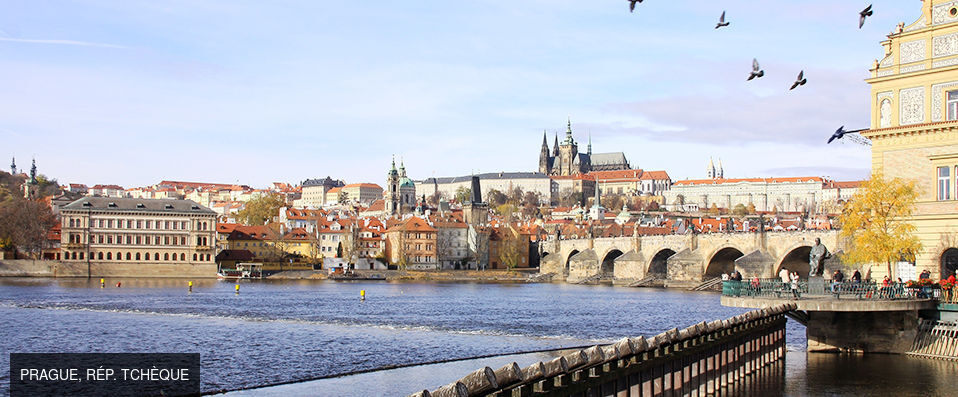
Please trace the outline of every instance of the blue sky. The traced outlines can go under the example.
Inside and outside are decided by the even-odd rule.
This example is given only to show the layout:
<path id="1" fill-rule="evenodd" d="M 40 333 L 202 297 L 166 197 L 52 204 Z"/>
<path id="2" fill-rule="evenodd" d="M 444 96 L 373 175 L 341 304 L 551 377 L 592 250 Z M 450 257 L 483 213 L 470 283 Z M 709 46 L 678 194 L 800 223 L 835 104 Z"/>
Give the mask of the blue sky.
<path id="1" fill-rule="evenodd" d="M 216 0 L 128 1 L 68 1 L 0 0 L 0 155 L 15 156 L 22 167 L 35 155 L 40 171 L 64 182 L 145 186 L 163 179 L 243 183 L 261 187 L 273 181 L 293 182 L 329 175 L 349 181 L 383 183 L 392 154 L 403 159 L 411 178 L 500 171 L 536 171 L 543 130 L 563 133 L 568 116 L 583 150 L 591 131 L 594 152 L 624 151 L 634 167 L 667 171 L 674 180 L 703 177 L 710 156 L 723 159 L 726 177 L 819 175 L 842 179 L 866 177 L 871 153 L 863 146 L 823 143 L 836 127 L 865 128 L 869 119 L 867 70 L 882 51 L 878 43 L 900 22 L 912 23 L 920 15 L 920 1 L 874 1 L 875 15 L 859 31 L 856 14 L 869 2 L 824 0 L 794 1 L 749 1 L 647 0 L 631 15 L 626 0 L 422 0 L 222 1 Z M 761 80 L 746 82 L 753 57 L 758 58 L 767 74 Z M 789 93 L 787 86 L 803 68 L 809 83 Z M 713 29 L 721 11 L 727 10 L 730 28 Z"/>

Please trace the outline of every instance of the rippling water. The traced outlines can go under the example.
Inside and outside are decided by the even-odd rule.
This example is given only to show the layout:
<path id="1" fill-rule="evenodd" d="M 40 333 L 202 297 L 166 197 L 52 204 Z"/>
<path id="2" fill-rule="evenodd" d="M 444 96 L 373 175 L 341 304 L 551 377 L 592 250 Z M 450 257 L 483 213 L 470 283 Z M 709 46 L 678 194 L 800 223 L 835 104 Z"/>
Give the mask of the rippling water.
<path id="1" fill-rule="evenodd" d="M 224 390 L 319 378 L 389 366 L 486 355 L 588 345 L 629 336 L 652 335 L 674 327 L 684 327 L 698 322 L 729 317 L 743 310 L 722 307 L 716 294 L 664 290 L 554 284 L 376 283 L 316 281 L 244 282 L 238 295 L 233 292 L 234 284 L 209 280 L 194 282 L 194 293 L 187 293 L 186 280 L 121 280 L 122 288 L 115 287 L 116 280 L 108 280 L 108 287 L 101 289 L 97 280 L 0 279 L 0 344 L 6 352 L 201 352 L 203 391 Z M 788 343 L 793 350 L 804 350 L 804 329 L 790 323 Z M 2 393 L 9 387 L 8 373 L 0 370 Z M 0 364 L 9 368 L 9 355 L 0 355 Z M 366 291 L 366 302 L 359 301 L 360 289 Z"/>

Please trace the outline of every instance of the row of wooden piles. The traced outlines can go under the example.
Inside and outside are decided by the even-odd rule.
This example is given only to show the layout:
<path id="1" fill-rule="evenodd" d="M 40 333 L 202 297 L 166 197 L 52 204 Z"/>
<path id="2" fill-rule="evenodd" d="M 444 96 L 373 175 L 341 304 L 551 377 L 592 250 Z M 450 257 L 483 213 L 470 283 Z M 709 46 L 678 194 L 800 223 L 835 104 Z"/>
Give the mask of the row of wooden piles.
<path id="1" fill-rule="evenodd" d="M 534 396 L 668 396 L 677 395 L 700 396 L 712 395 L 757 377 L 767 368 L 780 363 L 785 354 L 785 313 L 797 308 L 793 302 L 749 312 L 728 319 L 700 323 L 681 330 L 674 328 L 653 337 L 624 338 L 614 343 L 571 352 L 546 362 L 539 362 L 522 369 L 514 362 L 494 370 L 488 367 L 479 369 L 451 383 L 432 391 L 423 390 L 412 395 L 418 397 L 509 396 L 513 397 Z"/>

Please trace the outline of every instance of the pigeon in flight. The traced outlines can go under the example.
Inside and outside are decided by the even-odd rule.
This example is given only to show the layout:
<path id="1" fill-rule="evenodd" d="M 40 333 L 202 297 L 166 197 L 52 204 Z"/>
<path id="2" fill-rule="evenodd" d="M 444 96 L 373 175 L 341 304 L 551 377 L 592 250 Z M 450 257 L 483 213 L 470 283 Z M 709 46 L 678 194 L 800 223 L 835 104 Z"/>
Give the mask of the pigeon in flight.
<path id="1" fill-rule="evenodd" d="M 636 3 L 640 3 L 644 0 L 628 0 L 630 3 L 630 14 L 632 11 L 633 13 L 636 6 Z"/>
<path id="2" fill-rule="evenodd" d="M 793 90 L 799 86 L 804 85 L 806 84 L 807 80 L 804 76 L 804 72 L 802 69 L 799 74 L 796 80 L 791 86 L 789 90 Z"/>
<path id="3" fill-rule="evenodd" d="M 720 29 L 718 28 L 729 26 L 730 23 L 725 21 L 726 12 L 724 10 L 720 17 L 719 21 L 716 26 L 715 29 Z"/>
<path id="4" fill-rule="evenodd" d="M 748 81 L 752 80 L 756 78 L 760 78 L 764 76 L 764 70 L 761 70 L 758 62 L 757 59 L 753 59 L 753 63 L 752 65 L 753 69 L 749 76 Z"/>
<path id="5" fill-rule="evenodd" d="M 828 139 L 827 144 L 830 144 L 832 141 L 843 138 L 846 133 L 848 133 L 849 132 L 844 130 L 844 126 L 842 126 L 837 130 L 836 130 L 834 134 Z"/>
<path id="6" fill-rule="evenodd" d="M 873 15 L 872 7 L 871 3 L 869 6 L 862 11 L 860 13 L 859 28 L 861 29 L 863 26 L 865 22 L 866 18 Z"/>

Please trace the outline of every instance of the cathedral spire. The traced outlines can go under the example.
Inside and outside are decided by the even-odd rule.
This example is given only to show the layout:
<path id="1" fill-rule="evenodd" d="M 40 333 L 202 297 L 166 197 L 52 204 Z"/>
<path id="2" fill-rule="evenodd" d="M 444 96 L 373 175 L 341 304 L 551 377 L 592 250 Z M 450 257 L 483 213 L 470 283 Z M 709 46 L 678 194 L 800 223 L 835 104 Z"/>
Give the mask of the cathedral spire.
<path id="1" fill-rule="evenodd" d="M 591 134 L 591 130 L 589 133 L 589 137 L 587 149 L 587 153 L 591 156 L 592 152 L 592 147 Z"/>
<path id="2" fill-rule="evenodd" d="M 553 151 L 553 157 L 558 157 L 559 153 L 559 147 L 558 134 L 556 131 L 554 144 Z"/>
<path id="3" fill-rule="evenodd" d="M 571 122 L 571 117 L 569 117 L 567 123 L 566 139 L 565 142 L 566 144 L 570 144 L 574 143 L 574 140 L 572 135 Z"/>
<path id="4" fill-rule="evenodd" d="M 542 146 L 547 150 L 548 150 L 547 139 L 547 134 L 545 129 L 543 132 L 543 141 Z"/>

